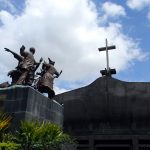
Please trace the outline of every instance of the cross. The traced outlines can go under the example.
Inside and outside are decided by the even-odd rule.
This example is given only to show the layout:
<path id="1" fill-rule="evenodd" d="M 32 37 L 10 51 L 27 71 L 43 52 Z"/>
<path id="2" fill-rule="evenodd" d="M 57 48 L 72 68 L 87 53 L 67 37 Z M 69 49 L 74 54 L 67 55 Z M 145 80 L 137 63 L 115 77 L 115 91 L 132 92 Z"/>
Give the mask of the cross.
<path id="1" fill-rule="evenodd" d="M 115 45 L 109 46 L 108 45 L 107 38 L 106 41 L 106 47 L 102 47 L 97 49 L 100 51 L 106 51 L 106 58 L 107 68 L 104 70 L 102 70 L 100 71 L 102 75 L 111 76 L 111 74 L 116 74 L 116 70 L 114 69 L 110 69 L 109 64 L 109 57 L 108 50 L 116 49 L 116 46 Z"/>

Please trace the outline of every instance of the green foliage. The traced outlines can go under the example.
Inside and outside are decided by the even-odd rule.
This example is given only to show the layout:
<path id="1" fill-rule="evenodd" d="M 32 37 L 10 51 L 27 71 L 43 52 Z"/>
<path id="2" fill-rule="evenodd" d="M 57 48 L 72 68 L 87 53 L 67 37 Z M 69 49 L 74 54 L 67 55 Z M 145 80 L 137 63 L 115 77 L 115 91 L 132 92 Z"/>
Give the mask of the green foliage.
<path id="1" fill-rule="evenodd" d="M 13 134 L 9 133 L 5 134 L 3 134 L 2 137 L 2 142 L 8 143 L 6 142 L 10 141 L 8 142 L 13 142 L 15 138 Z"/>
<path id="2" fill-rule="evenodd" d="M 68 149 L 65 147 L 69 144 L 74 144 L 74 142 L 70 137 L 70 136 L 64 133 L 63 132 L 62 127 L 61 129 L 58 125 L 50 123 L 51 122 L 43 122 L 41 123 L 37 121 L 22 121 L 21 123 L 20 130 L 18 131 L 14 134 L 9 133 L 5 134 L 5 132 L 9 126 L 12 119 L 12 117 L 0 112 L 0 150 L 58 150 L 62 149 L 64 150 Z"/>
<path id="3" fill-rule="evenodd" d="M 21 125 L 20 130 L 17 134 L 16 137 L 16 142 L 19 144 L 21 144 L 23 149 L 28 150 L 58 150 L 58 149 L 63 147 L 65 150 L 65 145 L 69 143 L 73 143 L 73 141 L 69 136 L 69 135 L 63 133 L 63 130 L 57 125 L 53 124 L 49 122 L 38 123 L 40 122 L 36 121 L 37 122 L 29 121 L 23 121 L 25 122 L 21 122 Z"/>
<path id="4" fill-rule="evenodd" d="M 0 150 L 21 150 L 21 145 L 11 142 L 6 142 L 8 143 L 0 143 Z"/>
<path id="5" fill-rule="evenodd" d="M 12 119 L 12 117 L 4 113 L 0 112 L 0 141 L 2 141 L 2 136 L 3 134 L 9 126 Z"/>

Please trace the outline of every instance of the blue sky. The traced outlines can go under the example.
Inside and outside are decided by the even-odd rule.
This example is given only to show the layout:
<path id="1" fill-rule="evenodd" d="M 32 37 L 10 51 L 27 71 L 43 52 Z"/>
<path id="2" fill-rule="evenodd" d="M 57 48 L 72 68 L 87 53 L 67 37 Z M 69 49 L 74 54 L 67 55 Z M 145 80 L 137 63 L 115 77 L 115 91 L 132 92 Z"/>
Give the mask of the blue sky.
<path id="1" fill-rule="evenodd" d="M 109 44 L 116 44 L 117 49 L 110 52 L 110 64 L 111 68 L 116 68 L 118 74 L 113 76 L 121 80 L 133 82 L 150 82 L 150 73 L 149 69 L 150 61 L 149 50 L 150 20 L 150 0 L 108 0 L 110 1 L 102 0 L 71 0 L 62 0 L 60 3 L 60 0 L 45 0 L 44 4 L 42 0 L 0 0 L 0 30 L 1 36 L 0 40 L 1 42 L 0 46 L 2 53 L 0 57 L 0 68 L 2 71 L 0 77 L 2 81 L 7 80 L 11 80 L 6 75 L 8 71 L 14 68 L 17 62 L 13 58 L 11 55 L 3 51 L 4 46 L 19 52 L 19 48 L 23 43 L 28 48 L 32 46 L 37 49 L 36 56 L 35 55 L 37 61 L 42 56 L 46 61 L 48 56 L 56 61 L 56 68 L 59 70 L 63 70 L 62 76 L 55 81 L 55 88 L 58 93 L 63 91 L 70 90 L 84 86 L 92 82 L 101 75 L 100 75 L 99 71 L 105 68 L 106 65 L 105 60 L 105 53 L 99 53 L 97 48 L 105 46 L 105 38 L 108 39 Z M 12 61 L 6 61 L 6 58 Z"/>
<path id="2" fill-rule="evenodd" d="M 140 10 L 134 9 L 134 10 L 127 6 L 127 1 L 117 0 L 111 0 L 108 2 L 111 2 L 117 4 L 121 6 L 126 10 L 127 16 L 123 18 L 120 19 L 120 21 L 123 25 L 123 30 L 124 34 L 126 34 L 137 41 L 139 45 L 143 52 L 149 53 L 149 44 L 150 26 L 150 21 L 147 17 L 148 13 L 150 9 L 150 3 L 142 9 Z M 150 60 L 148 56 L 146 59 L 139 62 L 140 61 L 135 61 L 133 67 L 127 70 L 119 72 L 115 77 L 126 81 L 143 81 L 150 82 L 150 77 L 149 79 L 150 74 L 149 69 Z M 100 0 L 96 0 L 94 1 L 97 7 L 99 8 L 99 5 L 106 2 L 106 0 L 98 1 Z"/>

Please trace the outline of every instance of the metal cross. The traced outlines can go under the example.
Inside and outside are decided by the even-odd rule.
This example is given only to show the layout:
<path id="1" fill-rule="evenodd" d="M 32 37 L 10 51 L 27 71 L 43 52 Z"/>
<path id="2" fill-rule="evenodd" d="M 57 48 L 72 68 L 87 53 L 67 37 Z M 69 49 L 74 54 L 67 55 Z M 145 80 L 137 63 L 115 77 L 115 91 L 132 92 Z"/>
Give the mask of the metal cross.
<path id="1" fill-rule="evenodd" d="M 115 45 L 109 46 L 108 45 L 107 38 L 106 41 L 106 47 L 102 47 L 97 49 L 100 51 L 106 51 L 106 57 L 107 69 L 106 70 L 108 75 L 110 73 L 109 62 L 109 57 L 108 50 L 116 49 L 116 46 Z"/>

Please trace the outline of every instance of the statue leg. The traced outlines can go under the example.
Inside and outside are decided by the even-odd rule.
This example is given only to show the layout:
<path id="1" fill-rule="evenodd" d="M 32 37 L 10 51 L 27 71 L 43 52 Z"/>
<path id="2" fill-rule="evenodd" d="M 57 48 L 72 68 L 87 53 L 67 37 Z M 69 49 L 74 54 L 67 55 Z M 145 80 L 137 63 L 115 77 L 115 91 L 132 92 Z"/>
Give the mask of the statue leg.
<path id="1" fill-rule="evenodd" d="M 16 83 L 17 84 L 21 85 L 25 84 L 25 80 L 27 76 L 28 72 L 28 70 L 27 70 L 23 71 L 23 72 Z"/>
<path id="2" fill-rule="evenodd" d="M 51 91 L 48 91 L 48 98 L 51 99 L 55 96 L 55 92 L 53 90 L 49 90 Z"/>

